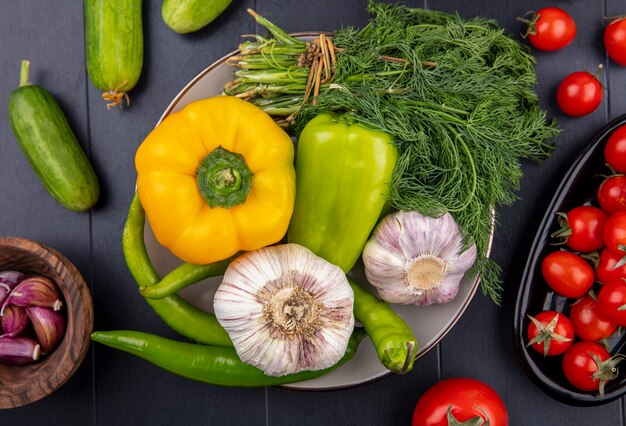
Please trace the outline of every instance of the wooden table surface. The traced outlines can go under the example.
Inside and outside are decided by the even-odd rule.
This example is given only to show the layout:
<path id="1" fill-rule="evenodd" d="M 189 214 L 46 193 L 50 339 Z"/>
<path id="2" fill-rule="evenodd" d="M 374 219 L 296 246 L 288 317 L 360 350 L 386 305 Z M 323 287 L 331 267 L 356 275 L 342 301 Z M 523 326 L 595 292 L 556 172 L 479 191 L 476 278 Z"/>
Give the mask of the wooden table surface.
<path id="1" fill-rule="evenodd" d="M 582 146 L 605 122 L 626 112 L 626 69 L 608 60 L 602 46 L 603 17 L 626 13 L 626 0 L 554 0 L 549 3 L 527 0 L 407 0 L 406 5 L 458 12 L 467 18 L 480 15 L 497 19 L 516 38 L 523 28 L 514 18 L 549 4 L 565 8 L 576 20 L 579 35 L 571 46 L 554 53 L 536 52 L 540 101 L 562 128 L 553 156 L 540 164 L 525 162 L 520 198 L 512 207 L 499 207 L 500 223 L 495 235 L 492 256 L 502 267 L 506 291 L 501 309 L 479 293 L 459 322 L 435 349 L 418 361 L 410 375 L 390 377 L 348 390 L 314 393 L 296 392 L 272 388 L 247 390 L 213 387 L 177 377 L 129 355 L 94 345 L 78 372 L 54 394 L 28 406 L 0 412 L 0 425 L 68 425 L 185 424 L 248 425 L 408 425 L 416 399 L 430 386 L 442 378 L 458 376 L 473 377 L 489 383 L 504 399 L 513 425 L 624 425 L 624 399 L 594 408 L 576 408 L 559 403 L 542 393 L 523 373 L 515 356 L 512 333 L 513 309 L 521 272 L 536 228 L 559 181 Z M 332 30 L 341 26 L 362 26 L 367 22 L 366 0 L 234 0 L 228 10 L 208 27 L 192 35 L 176 35 L 161 21 L 160 1 L 144 1 L 145 60 L 141 80 L 131 93 L 132 105 L 127 109 L 106 109 L 98 91 L 89 82 L 85 71 L 82 4 L 77 0 L 0 0 L 0 103 L 6 107 L 0 115 L 0 235 L 31 238 L 58 249 L 76 264 L 89 284 L 95 303 L 95 329 L 134 329 L 175 337 L 141 299 L 123 260 L 120 237 L 136 176 L 133 164 L 135 150 L 179 90 L 208 64 L 237 47 L 240 34 L 253 33 L 258 29 L 245 11 L 250 6 L 290 31 Z M 96 207 L 88 213 L 74 213 L 61 208 L 44 190 L 13 139 L 6 112 L 9 94 L 18 85 L 20 60 L 31 59 L 31 80 L 49 89 L 60 103 L 100 177 L 102 196 Z M 605 66 L 601 77 L 606 90 L 602 107 L 584 118 L 567 118 L 559 112 L 554 98 L 558 83 L 565 75 L 582 68 L 595 70 L 600 62 Z"/>

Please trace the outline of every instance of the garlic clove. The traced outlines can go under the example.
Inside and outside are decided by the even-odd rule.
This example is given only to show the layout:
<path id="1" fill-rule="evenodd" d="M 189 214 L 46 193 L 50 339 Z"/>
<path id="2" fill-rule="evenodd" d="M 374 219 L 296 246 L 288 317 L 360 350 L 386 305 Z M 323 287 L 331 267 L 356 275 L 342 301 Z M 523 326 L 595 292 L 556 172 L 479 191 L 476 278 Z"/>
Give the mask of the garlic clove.
<path id="1" fill-rule="evenodd" d="M 42 307 L 51 308 L 56 311 L 62 308 L 62 303 L 57 286 L 49 279 L 45 277 L 38 276 L 28 278 L 21 282 L 11 293 L 4 303 L 2 310 L 4 310 L 4 306 L 10 304 L 25 307 L 37 306 Z"/>
<path id="2" fill-rule="evenodd" d="M 354 295 L 341 268 L 327 262 L 303 247 L 293 243 L 265 248 L 244 254 L 231 263 L 215 296 L 214 308 L 218 321 L 228 332 L 241 360 L 255 366 L 272 376 L 280 376 L 306 370 L 318 370 L 332 366 L 344 355 L 354 324 L 354 317 L 352 312 Z"/>
<path id="3" fill-rule="evenodd" d="M 9 305 L 5 307 L 2 316 L 2 329 L 7 336 L 16 337 L 29 325 L 29 318 L 24 308 L 13 305 Z"/>
<path id="4" fill-rule="evenodd" d="M 8 297 L 12 290 L 22 281 L 29 277 L 27 275 L 17 271 L 2 271 L 0 274 L 0 306 L 3 305 L 5 301 Z"/>
<path id="5" fill-rule="evenodd" d="M 448 213 L 438 218 L 424 216 L 417 212 L 397 212 L 384 218 L 378 226 L 364 248 L 363 257 L 366 275 L 369 281 L 377 290 L 381 298 L 391 303 L 426 305 L 434 303 L 447 303 L 457 295 L 460 281 L 476 260 L 476 245 L 471 245 L 466 249 L 458 227 L 452 216 Z"/>
<path id="6" fill-rule="evenodd" d="M 60 342 L 65 334 L 66 326 L 66 322 L 63 314 L 57 311 L 47 308 L 33 306 L 26 308 L 26 313 L 30 319 L 43 352 L 48 353 L 54 349 Z"/>
<path id="7" fill-rule="evenodd" d="M 12 337 L 4 335 L 5 336 L 0 336 L 0 363 L 15 365 L 27 364 L 37 360 L 40 355 L 40 345 L 32 339 L 21 337 Z"/>

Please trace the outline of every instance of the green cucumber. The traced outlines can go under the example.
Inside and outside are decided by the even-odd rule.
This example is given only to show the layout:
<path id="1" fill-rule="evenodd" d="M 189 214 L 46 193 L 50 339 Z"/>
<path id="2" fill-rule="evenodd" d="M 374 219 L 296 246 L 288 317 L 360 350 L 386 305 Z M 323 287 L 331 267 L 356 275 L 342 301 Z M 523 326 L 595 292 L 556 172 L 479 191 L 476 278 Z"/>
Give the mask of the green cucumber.
<path id="1" fill-rule="evenodd" d="M 23 152 L 49 194 L 63 206 L 71 210 L 78 211 L 88 210 L 95 204 L 99 196 L 99 187 L 97 178 L 93 169 L 70 127 L 64 114 L 52 95 L 43 88 L 28 83 L 28 75 L 29 61 L 23 61 L 19 87 L 9 97 L 9 117 L 13 132 Z"/>
<path id="2" fill-rule="evenodd" d="M 138 80 L 142 70 L 143 58 L 142 0 L 84 0 L 85 30 L 85 51 L 87 72 L 92 83 L 98 88 L 104 91 L 102 98 L 109 102 L 108 108 L 118 105 L 125 99 L 128 105 L 129 101 L 127 93 L 134 87 Z"/>
<path id="3" fill-rule="evenodd" d="M 207 25 L 222 13 L 233 0 L 164 0 L 162 7 L 162 16 L 165 23 L 174 31 L 181 34 L 197 31 Z"/>

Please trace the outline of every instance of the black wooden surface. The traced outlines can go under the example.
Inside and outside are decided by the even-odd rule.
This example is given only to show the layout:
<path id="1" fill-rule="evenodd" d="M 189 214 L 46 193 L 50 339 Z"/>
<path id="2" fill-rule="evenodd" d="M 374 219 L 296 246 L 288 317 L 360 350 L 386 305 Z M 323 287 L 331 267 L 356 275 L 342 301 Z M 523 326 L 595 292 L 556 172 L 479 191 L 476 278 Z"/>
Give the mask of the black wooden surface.
<path id="1" fill-rule="evenodd" d="M 123 353 L 100 346 L 93 347 L 78 372 L 58 392 L 29 406 L 0 412 L 0 425 L 164 424 L 305 425 L 408 425 L 416 400 L 431 385 L 443 377 L 464 376 L 485 380 L 503 397 L 513 425 L 624 425 L 624 400 L 593 408 L 574 408 L 554 401 L 537 389 L 522 373 L 515 356 L 512 340 L 513 307 L 517 286 L 531 239 L 560 177 L 589 137 L 610 119 L 626 112 L 626 69 L 607 60 L 602 45 L 603 17 L 626 13 L 626 0 L 554 0 L 550 3 L 527 0 L 425 0 L 405 2 L 409 5 L 495 18 L 513 35 L 523 30 L 514 17 L 553 4 L 568 9 L 578 24 L 578 35 L 573 45 L 554 53 L 536 52 L 541 103 L 564 129 L 552 158 L 540 164 L 524 163 L 526 177 L 519 192 L 520 200 L 511 207 L 499 208 L 500 220 L 491 256 L 502 265 L 506 291 L 501 309 L 479 294 L 450 334 L 406 376 L 389 378 L 348 390 L 316 393 L 295 392 L 271 388 L 250 390 L 218 388 L 179 378 Z M 134 151 L 178 91 L 209 63 L 235 48 L 241 35 L 258 29 L 244 10 L 250 6 L 290 31 L 327 30 L 349 25 L 359 26 L 366 23 L 365 0 L 235 0 L 228 10 L 208 27 L 195 34 L 183 36 L 173 33 L 161 20 L 159 0 L 144 1 L 145 66 L 139 84 L 131 93 L 133 103 L 129 109 L 106 111 L 99 91 L 89 84 L 84 67 L 83 14 L 79 0 L 0 0 L 0 104 L 7 105 L 10 92 L 18 85 L 20 59 L 31 59 L 31 80 L 48 88 L 58 99 L 101 178 L 102 198 L 90 213 L 73 213 L 63 209 L 45 193 L 12 137 L 5 106 L 0 117 L 0 235 L 31 238 L 59 249 L 76 264 L 89 284 L 94 296 L 96 329 L 134 329 L 174 336 L 142 301 L 122 257 L 120 236 L 135 180 Z M 557 84 L 567 74 L 581 68 L 595 70 L 600 62 L 604 64 L 605 101 L 594 114 L 573 120 L 560 114 L 554 100 Z"/>

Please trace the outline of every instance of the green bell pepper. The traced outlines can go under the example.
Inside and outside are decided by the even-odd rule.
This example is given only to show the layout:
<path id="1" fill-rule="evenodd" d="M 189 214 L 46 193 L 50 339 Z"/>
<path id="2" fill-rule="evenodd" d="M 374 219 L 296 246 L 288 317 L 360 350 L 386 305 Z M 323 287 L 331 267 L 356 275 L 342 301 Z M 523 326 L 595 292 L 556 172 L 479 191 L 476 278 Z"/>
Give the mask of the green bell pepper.
<path id="1" fill-rule="evenodd" d="M 398 155 L 391 138 L 388 134 L 353 123 L 349 116 L 338 116 L 322 113 L 307 124 L 299 137 L 296 160 L 296 197 L 294 210 L 288 232 L 288 242 L 301 244 L 328 261 L 340 267 L 347 273 L 357 261 L 371 232 L 385 208 L 389 186 Z M 411 370 L 417 353 L 417 342 L 410 328 L 403 319 L 384 302 L 360 286 L 355 281 L 349 280 L 354 293 L 354 318 L 363 325 L 376 349 L 380 361 L 392 372 L 402 374 Z"/>
<path id="2" fill-rule="evenodd" d="M 299 137 L 296 160 L 296 197 L 294 210 L 288 233 L 289 242 L 300 244 L 308 248 L 319 256 L 348 272 L 357 261 L 370 234 L 385 206 L 393 171 L 398 155 L 390 135 L 381 131 L 370 129 L 360 124 L 352 123 L 350 117 L 320 114 L 307 124 Z"/>

